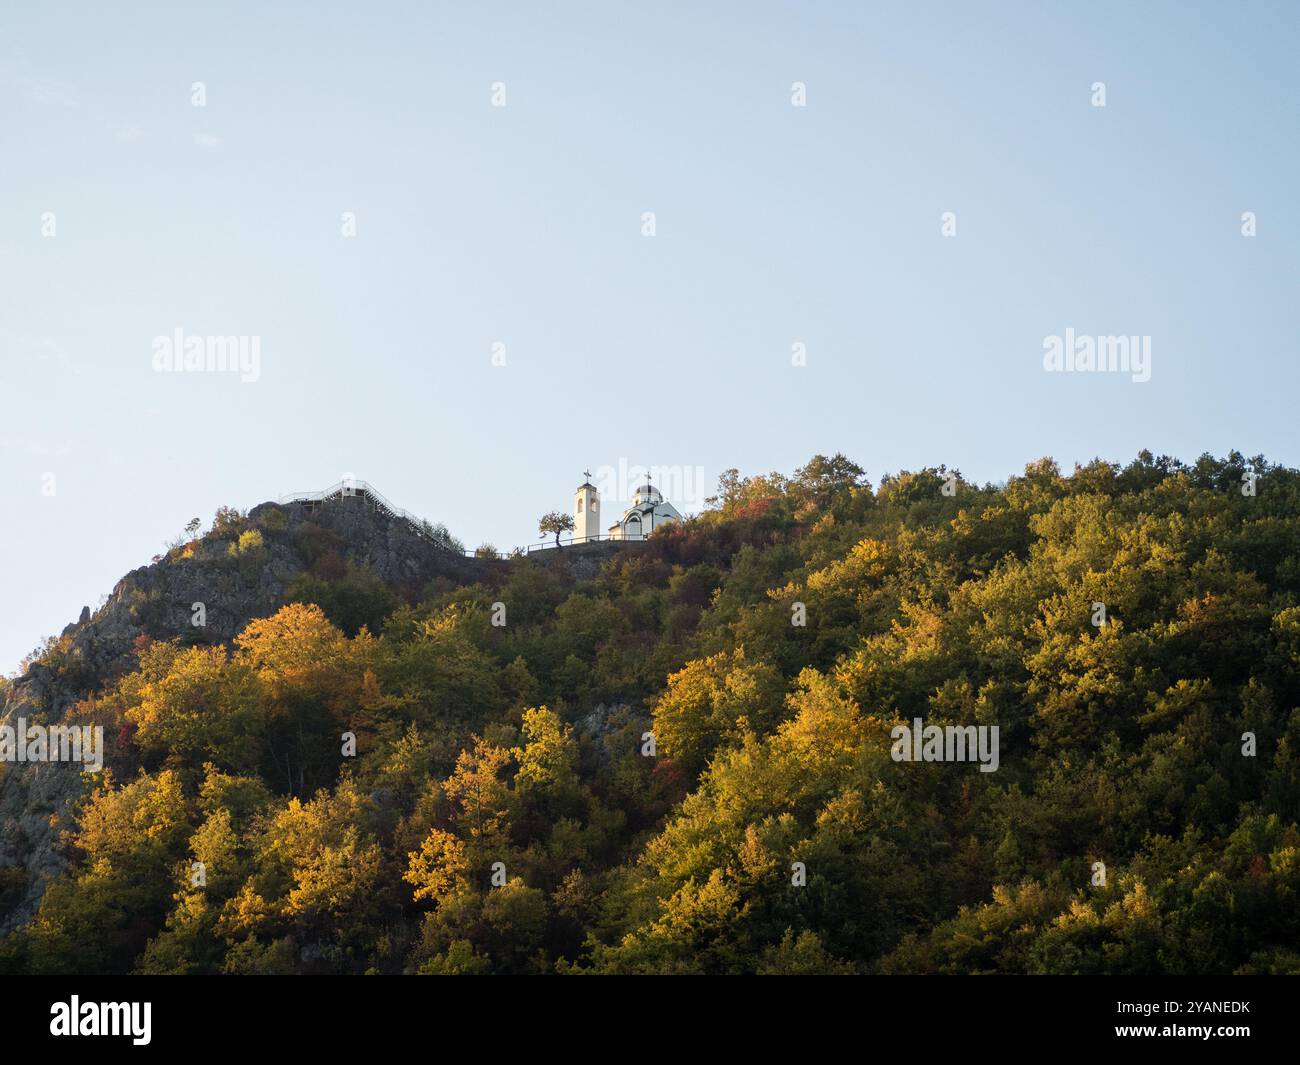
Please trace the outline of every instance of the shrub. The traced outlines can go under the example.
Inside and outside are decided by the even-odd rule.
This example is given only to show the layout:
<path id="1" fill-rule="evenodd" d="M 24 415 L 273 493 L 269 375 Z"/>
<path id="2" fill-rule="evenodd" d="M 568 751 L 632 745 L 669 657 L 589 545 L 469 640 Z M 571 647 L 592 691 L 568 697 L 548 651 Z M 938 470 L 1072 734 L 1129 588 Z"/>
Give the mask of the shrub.
<path id="1" fill-rule="evenodd" d="M 273 532 L 278 532 L 287 528 L 288 520 L 283 510 L 273 507 L 261 514 L 259 519 L 262 527 Z"/>
<path id="2" fill-rule="evenodd" d="M 217 511 L 214 517 L 211 533 L 218 537 L 225 537 L 233 534 L 244 527 L 246 520 L 245 515 L 233 507 L 222 506 Z"/>
<path id="3" fill-rule="evenodd" d="M 228 553 L 232 557 L 241 557 L 255 554 L 264 550 L 264 540 L 261 532 L 255 529 L 248 529 L 241 533 L 237 541 L 231 544 Z"/>

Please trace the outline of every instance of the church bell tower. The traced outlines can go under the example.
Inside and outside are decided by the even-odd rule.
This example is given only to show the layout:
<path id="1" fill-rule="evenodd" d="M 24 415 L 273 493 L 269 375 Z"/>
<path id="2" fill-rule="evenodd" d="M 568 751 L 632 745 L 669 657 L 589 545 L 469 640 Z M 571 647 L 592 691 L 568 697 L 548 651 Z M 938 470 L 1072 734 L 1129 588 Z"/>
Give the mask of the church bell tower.
<path id="1" fill-rule="evenodd" d="M 584 471 L 585 481 L 575 490 L 574 509 L 574 524 L 573 543 L 578 543 L 599 538 L 601 532 L 598 493 L 596 487 L 590 483 L 590 471 Z"/>

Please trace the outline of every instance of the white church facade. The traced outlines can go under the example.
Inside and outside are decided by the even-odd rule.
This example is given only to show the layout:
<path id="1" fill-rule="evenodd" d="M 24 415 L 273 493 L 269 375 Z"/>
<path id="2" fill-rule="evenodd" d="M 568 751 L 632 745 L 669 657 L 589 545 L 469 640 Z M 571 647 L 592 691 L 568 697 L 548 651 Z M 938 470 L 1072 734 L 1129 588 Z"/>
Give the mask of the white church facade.
<path id="1" fill-rule="evenodd" d="M 673 505 L 665 500 L 659 490 L 653 487 L 648 476 L 646 482 L 634 490 L 631 506 L 602 533 L 600 503 L 597 488 L 590 482 L 588 473 L 587 478 L 575 491 L 573 544 L 602 539 L 636 541 L 646 539 L 655 529 L 666 523 L 681 520 L 681 515 Z"/>

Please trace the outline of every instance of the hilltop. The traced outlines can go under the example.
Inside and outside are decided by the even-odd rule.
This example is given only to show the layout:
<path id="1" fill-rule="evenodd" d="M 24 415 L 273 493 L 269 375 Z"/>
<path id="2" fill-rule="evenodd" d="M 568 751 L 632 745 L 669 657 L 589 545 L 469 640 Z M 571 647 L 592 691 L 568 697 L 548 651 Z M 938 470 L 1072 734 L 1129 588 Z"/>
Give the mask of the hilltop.
<path id="1" fill-rule="evenodd" d="M 1067 473 L 1043 459 L 1002 484 L 977 486 L 944 467 L 869 479 L 850 459 L 818 456 L 791 475 L 723 476 L 713 507 L 633 545 L 599 544 L 506 560 L 470 558 L 402 518 L 357 503 L 222 514 L 210 532 L 124 578 L 107 604 L 56 639 L 7 693 L 6 721 L 22 710 L 105 727 L 109 770 L 88 788 L 66 765 L 6 766 L 0 785 L 0 971 L 224 973 L 1300 972 L 1300 472 L 1236 454 L 1187 463 L 1143 453 L 1125 466 L 1096 461 Z M 929 750 L 915 732 L 901 757 L 896 733 L 920 722 L 947 738 Z M 980 765 L 955 753 L 964 736 L 979 737 Z M 207 626 L 192 625 L 195 602 L 205 603 Z"/>
<path id="2" fill-rule="evenodd" d="M 254 619 L 268 617 L 288 601 L 303 597 L 325 598 L 342 623 L 353 630 L 366 622 L 376 626 L 397 603 L 416 600 L 430 588 L 500 583 L 509 565 L 504 560 L 468 556 L 439 529 L 418 524 L 377 504 L 363 490 L 351 496 L 338 493 L 318 504 L 264 502 L 244 514 L 222 507 L 209 534 L 180 543 L 155 560 L 126 574 L 93 614 L 88 607 L 30 662 L 8 688 L 0 723 L 61 721 L 82 701 L 137 666 L 141 644 L 170 640 L 192 647 L 227 644 Z M 0 871 L 11 870 L 7 881 L 0 881 L 0 917 L 0 932 L 31 915 L 47 880 L 65 866 L 51 815 L 66 823 L 91 781 L 64 765 L 0 766 Z M 596 543 L 572 550 L 534 554 L 530 565 L 583 569 L 612 548 Z M 110 736 L 110 769 L 116 761 L 116 746 Z"/>

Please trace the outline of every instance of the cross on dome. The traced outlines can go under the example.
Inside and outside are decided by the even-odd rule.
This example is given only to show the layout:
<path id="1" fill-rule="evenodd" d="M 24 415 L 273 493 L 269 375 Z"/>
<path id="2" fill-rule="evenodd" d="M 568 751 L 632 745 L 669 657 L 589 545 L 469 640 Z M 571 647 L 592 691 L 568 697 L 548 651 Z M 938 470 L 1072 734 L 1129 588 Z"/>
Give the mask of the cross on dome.
<path id="1" fill-rule="evenodd" d="M 600 504 L 597 487 L 590 482 L 591 471 L 587 469 L 582 472 L 587 480 L 575 490 L 573 510 L 573 544 L 581 544 L 600 540 L 633 541 L 645 540 L 656 528 L 666 523 L 681 520 L 682 516 L 653 483 L 653 475 L 648 469 L 633 491 L 632 503 L 606 533 L 599 524 Z"/>

